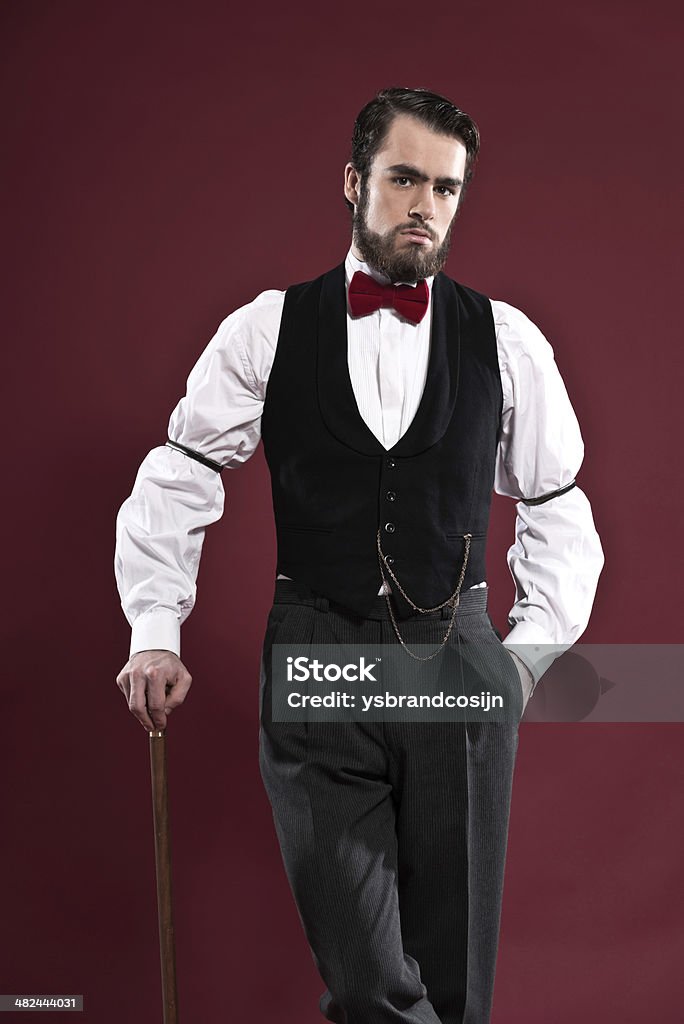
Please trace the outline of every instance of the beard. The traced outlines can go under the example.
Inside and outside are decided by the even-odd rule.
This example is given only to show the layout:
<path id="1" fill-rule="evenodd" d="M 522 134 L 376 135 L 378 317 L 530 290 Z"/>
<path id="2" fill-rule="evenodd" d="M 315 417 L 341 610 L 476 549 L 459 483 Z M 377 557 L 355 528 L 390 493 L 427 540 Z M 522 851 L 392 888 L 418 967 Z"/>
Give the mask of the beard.
<path id="1" fill-rule="evenodd" d="M 434 231 L 423 223 L 403 223 L 382 235 L 369 229 L 366 217 L 369 199 L 367 187 L 363 183 L 353 218 L 353 237 L 356 247 L 367 264 L 387 277 L 391 283 L 413 283 L 434 275 L 442 269 L 449 254 L 452 228 L 457 215 L 452 220 L 440 246 L 436 248 Z M 422 244 L 412 243 L 401 249 L 396 249 L 396 240 L 401 232 L 417 228 L 428 233 L 433 243 L 427 252 Z"/>

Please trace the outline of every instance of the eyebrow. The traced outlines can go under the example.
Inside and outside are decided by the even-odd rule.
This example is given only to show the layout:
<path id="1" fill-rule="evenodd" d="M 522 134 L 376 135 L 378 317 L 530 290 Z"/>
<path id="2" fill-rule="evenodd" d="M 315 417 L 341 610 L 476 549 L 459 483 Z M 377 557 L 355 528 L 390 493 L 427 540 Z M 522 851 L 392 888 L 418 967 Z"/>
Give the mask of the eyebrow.
<path id="1" fill-rule="evenodd" d="M 428 175 L 411 165 L 405 164 L 397 164 L 391 166 L 386 169 L 386 174 L 393 174 L 416 178 L 421 181 L 426 182 L 430 180 Z M 434 178 L 436 185 L 441 185 L 455 187 L 463 185 L 463 181 L 459 178 L 443 177 Z"/>

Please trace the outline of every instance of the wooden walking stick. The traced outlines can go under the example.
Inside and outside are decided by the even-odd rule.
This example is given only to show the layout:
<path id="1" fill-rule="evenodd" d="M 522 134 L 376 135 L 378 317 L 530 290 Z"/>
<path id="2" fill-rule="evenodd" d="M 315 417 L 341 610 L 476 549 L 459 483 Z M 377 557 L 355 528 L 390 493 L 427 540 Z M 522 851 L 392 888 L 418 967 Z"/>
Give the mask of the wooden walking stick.
<path id="1" fill-rule="evenodd" d="M 150 753 L 155 843 L 155 854 L 162 985 L 163 1015 L 163 1024 L 178 1024 L 178 1016 L 172 899 L 171 858 L 170 842 L 165 731 L 149 731 Z"/>

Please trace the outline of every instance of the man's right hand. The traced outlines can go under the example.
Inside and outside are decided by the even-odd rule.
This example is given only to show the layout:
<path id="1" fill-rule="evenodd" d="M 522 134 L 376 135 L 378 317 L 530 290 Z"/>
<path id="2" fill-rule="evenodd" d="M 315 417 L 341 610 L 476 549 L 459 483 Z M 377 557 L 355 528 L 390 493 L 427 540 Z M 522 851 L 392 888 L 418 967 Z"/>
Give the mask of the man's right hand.
<path id="1" fill-rule="evenodd" d="M 193 679 L 178 656 L 167 650 L 148 650 L 138 652 L 131 657 L 116 678 L 116 683 L 126 697 L 130 711 L 148 731 L 165 730 L 167 722 L 167 715 L 184 701 Z"/>

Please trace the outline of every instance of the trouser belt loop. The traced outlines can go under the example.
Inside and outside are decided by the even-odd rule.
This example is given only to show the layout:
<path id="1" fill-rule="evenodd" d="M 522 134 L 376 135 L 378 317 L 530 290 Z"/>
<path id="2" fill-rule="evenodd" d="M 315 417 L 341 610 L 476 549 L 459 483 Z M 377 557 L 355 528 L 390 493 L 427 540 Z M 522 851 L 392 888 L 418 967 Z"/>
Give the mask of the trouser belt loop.
<path id="1" fill-rule="evenodd" d="M 317 610 L 325 612 L 329 612 L 329 599 L 326 597 L 320 595 L 315 597 L 314 606 Z"/>

